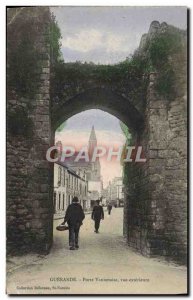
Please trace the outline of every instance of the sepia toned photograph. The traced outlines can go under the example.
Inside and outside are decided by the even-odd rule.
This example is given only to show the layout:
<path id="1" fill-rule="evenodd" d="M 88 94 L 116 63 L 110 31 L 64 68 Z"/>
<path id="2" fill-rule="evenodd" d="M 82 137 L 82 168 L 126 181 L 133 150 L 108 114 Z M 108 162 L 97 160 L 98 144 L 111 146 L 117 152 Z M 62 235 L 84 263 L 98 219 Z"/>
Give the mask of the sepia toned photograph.
<path id="1" fill-rule="evenodd" d="M 6 294 L 12 295 L 188 295 L 188 269 L 189 265 L 188 248 L 188 118 L 188 8 L 183 6 L 7 6 L 6 11 Z"/>

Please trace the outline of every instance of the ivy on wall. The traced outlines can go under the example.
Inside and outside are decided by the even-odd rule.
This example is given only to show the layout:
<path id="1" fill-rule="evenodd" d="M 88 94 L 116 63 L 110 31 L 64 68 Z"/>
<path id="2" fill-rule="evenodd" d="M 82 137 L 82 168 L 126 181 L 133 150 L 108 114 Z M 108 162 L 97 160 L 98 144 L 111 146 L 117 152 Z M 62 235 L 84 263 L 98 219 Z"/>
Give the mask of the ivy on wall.
<path id="1" fill-rule="evenodd" d="M 117 64 L 111 65 L 103 65 L 85 62 L 65 63 L 62 57 L 61 48 L 61 33 L 53 13 L 50 18 L 50 23 L 48 27 L 47 41 L 50 45 L 51 63 L 51 99 L 63 97 L 63 92 L 66 87 L 74 88 L 79 82 L 87 84 L 88 80 L 92 80 L 101 84 L 111 85 L 114 88 L 124 87 L 126 84 L 128 89 L 137 95 L 145 91 L 147 87 L 147 76 L 149 72 L 154 71 L 158 73 L 156 88 L 157 92 L 168 99 L 172 99 L 171 95 L 174 91 L 175 74 L 170 57 L 181 50 L 183 45 L 183 40 L 181 32 L 177 30 L 168 30 L 159 33 L 147 40 L 143 48 L 140 52 L 136 51 L 134 55 Z M 14 91 L 18 97 L 23 97 L 27 99 L 25 113 L 19 114 L 15 111 L 16 116 L 11 118 L 10 122 L 19 122 L 25 133 L 25 122 L 28 122 L 24 115 L 29 115 L 32 106 L 32 102 L 39 83 L 39 76 L 41 71 L 40 56 L 36 42 L 42 26 L 40 21 L 25 17 L 25 9 L 31 8 L 24 8 L 21 12 L 16 9 L 17 19 L 20 12 L 22 16 L 15 22 L 9 22 L 7 38 L 7 87 L 9 92 Z M 16 124 L 11 127 L 17 128 Z M 20 121 L 23 120 L 23 127 Z M 22 134 L 19 129 L 18 134 Z"/>
<path id="2" fill-rule="evenodd" d="M 147 41 L 144 47 L 140 53 L 135 56 L 135 60 L 140 61 L 142 62 L 142 69 L 141 67 L 142 72 L 155 72 L 158 74 L 157 79 L 155 84 L 155 88 L 158 94 L 164 97 L 169 101 L 171 101 L 173 97 L 170 96 L 175 96 L 175 74 L 173 65 L 172 56 L 184 50 L 184 38 L 183 34 L 179 31 L 172 28 L 166 31 L 155 35 L 152 39 Z M 132 171 L 132 167 L 128 164 L 124 164 L 123 169 L 124 184 L 128 184 L 131 180 Z M 130 133 L 128 128 L 121 122 L 121 128 L 126 138 L 126 145 L 133 145 L 132 136 Z M 140 58 L 143 57 L 143 63 Z"/>
<path id="3" fill-rule="evenodd" d="M 158 72 L 158 76 L 156 86 L 155 86 L 158 93 L 159 94 L 166 97 L 168 100 L 174 92 L 175 74 L 173 67 L 173 63 L 170 58 L 175 54 L 181 51 L 183 47 L 183 39 L 181 34 L 179 31 L 169 30 L 169 31 L 156 35 L 148 45 L 147 43 L 147 51 L 149 55 L 149 64 L 151 64 L 154 70 Z"/>
<path id="4" fill-rule="evenodd" d="M 62 47 L 61 40 L 62 37 L 60 29 L 56 20 L 56 18 L 52 12 L 51 16 L 50 25 L 48 29 L 49 34 L 48 35 L 48 42 L 50 46 L 50 50 L 51 66 L 55 66 L 55 64 L 64 62 L 63 61 L 63 58 L 61 50 L 61 45 Z"/>
<path id="5" fill-rule="evenodd" d="M 133 58 L 131 59 L 127 59 L 124 61 L 114 65 L 103 65 L 91 63 L 84 62 L 84 63 L 78 61 L 74 63 L 67 63 L 63 62 L 57 63 L 53 66 L 52 78 L 51 83 L 51 99 L 57 102 L 59 99 L 63 99 L 64 95 L 68 89 L 72 91 L 79 86 L 88 86 L 88 81 L 100 85 L 104 85 L 109 86 L 114 88 L 112 89 L 121 89 L 126 85 L 128 90 L 133 91 L 134 96 L 141 92 L 145 89 L 147 81 L 144 80 L 144 66 L 142 60 Z"/>
<path id="6" fill-rule="evenodd" d="M 43 58 L 41 52 L 41 43 L 38 42 L 38 38 L 41 34 L 42 27 L 42 21 L 37 15 L 34 19 L 34 11 L 30 12 L 30 8 L 11 8 L 8 12 L 7 39 L 7 95 L 9 99 L 25 103 L 24 107 L 9 108 L 7 114 L 8 133 L 14 136 L 18 135 L 26 137 L 32 137 L 33 133 L 33 121 L 29 116 L 33 108 L 33 104 L 39 85 L 42 66 L 41 62 Z M 49 26 L 47 26 L 47 31 L 45 35 L 45 41 L 50 47 L 51 61 L 53 65 L 61 61 L 61 45 L 60 41 L 61 37 L 61 33 L 54 16 L 51 14 L 50 19 Z"/>
<path id="7" fill-rule="evenodd" d="M 21 135 L 27 138 L 31 138 L 32 137 L 33 129 L 33 123 L 32 119 L 28 116 L 28 112 L 25 108 L 21 107 L 17 107 L 14 111 L 8 111 L 8 129 L 11 134 L 15 136 L 17 135 Z"/>
<path id="8" fill-rule="evenodd" d="M 17 19 L 9 24 L 7 28 L 7 92 L 9 99 L 21 102 L 20 100 L 26 104 L 23 107 L 9 108 L 7 114 L 7 118 L 9 134 L 14 136 L 18 135 L 26 137 L 32 137 L 33 133 L 33 122 L 29 116 L 33 106 L 34 96 L 37 91 L 41 69 L 40 58 L 40 53 L 36 44 L 37 36 L 39 32 L 39 23 L 35 24 L 33 18 L 29 18 L 25 12 L 25 8 L 17 12 Z M 14 7 L 7 12 L 13 14 Z"/>
<path id="9" fill-rule="evenodd" d="M 144 79 L 150 72 L 157 72 L 158 74 L 156 86 L 156 89 L 159 94 L 169 99 L 174 90 L 173 88 L 175 80 L 175 73 L 173 69 L 172 61 L 170 59 L 172 55 L 181 51 L 183 44 L 183 36 L 179 30 L 175 30 L 168 27 L 167 31 L 158 33 L 154 36 L 147 40 L 143 48 L 140 52 L 136 51 L 133 56 L 130 57 L 119 63 L 112 65 L 104 65 L 78 61 L 74 63 L 66 63 L 62 60 L 56 62 L 53 68 L 52 85 L 52 98 L 57 97 L 59 100 L 63 95 L 64 88 L 68 87 L 72 88 L 79 83 L 87 83 L 88 80 L 92 80 L 99 83 L 119 87 L 124 86 L 126 82 L 129 89 L 137 92 L 144 89 L 147 85 Z"/>

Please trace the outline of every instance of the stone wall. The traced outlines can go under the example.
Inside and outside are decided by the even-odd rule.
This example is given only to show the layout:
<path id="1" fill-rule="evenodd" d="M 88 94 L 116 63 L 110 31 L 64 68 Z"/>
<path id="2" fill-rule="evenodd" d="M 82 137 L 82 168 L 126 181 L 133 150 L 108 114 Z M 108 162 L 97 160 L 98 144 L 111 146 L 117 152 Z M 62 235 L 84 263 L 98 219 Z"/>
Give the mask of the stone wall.
<path id="1" fill-rule="evenodd" d="M 149 135 L 147 119 L 146 120 L 143 132 L 139 133 L 132 133 L 132 140 L 131 144 L 136 146 L 142 146 L 143 152 L 142 157 L 146 158 L 147 162 L 136 162 L 128 163 L 125 167 L 125 176 L 124 180 L 125 188 L 124 219 L 124 234 L 127 239 L 129 246 L 138 251 L 142 254 L 147 256 L 151 255 L 151 246 L 149 242 L 149 236 L 152 229 L 152 221 L 151 200 L 149 190 L 149 170 L 148 153 L 149 149 L 148 140 Z M 133 152 L 134 158 L 137 153 Z"/>
<path id="2" fill-rule="evenodd" d="M 138 137 L 139 144 L 143 145 L 147 161 L 144 165 L 136 164 L 125 167 L 129 175 L 125 197 L 125 221 L 124 232 L 127 237 L 129 245 L 143 254 L 153 256 L 163 256 L 181 263 L 186 263 L 187 255 L 187 66 L 186 47 L 183 52 L 171 58 L 176 73 L 174 94 L 169 100 L 158 95 L 155 88 L 157 76 L 155 73 L 150 74 L 145 116 L 145 125 L 144 132 Z"/>
<path id="3" fill-rule="evenodd" d="M 163 256 L 167 259 L 172 259 L 178 262 L 186 264 L 187 260 L 187 49 L 186 32 L 181 32 L 175 28 L 169 27 L 169 30 L 177 32 L 182 35 L 183 43 L 182 50 L 176 54 L 170 55 L 169 61 L 172 66 L 175 76 L 173 92 L 169 97 L 160 96 L 156 91 L 157 79 L 159 75 L 159 70 L 155 73 L 150 73 L 146 99 L 146 104 L 144 114 L 144 131 L 140 134 L 133 134 L 133 141 L 143 146 L 147 160 L 145 164 L 129 164 L 125 166 L 126 178 L 126 182 L 124 216 L 124 234 L 127 238 L 129 246 L 148 256 Z M 168 26 L 166 23 L 152 22 L 148 34 L 143 36 L 139 48 L 136 52 L 143 54 L 145 43 L 159 32 L 164 32 L 168 30 Z"/>
<path id="4" fill-rule="evenodd" d="M 8 12 L 8 64 L 7 71 L 9 77 L 9 65 L 13 49 L 11 46 L 13 42 L 15 47 L 19 47 L 22 42 L 22 38 L 26 34 L 26 26 L 30 26 L 30 29 L 35 32 L 35 42 L 40 68 L 38 71 L 38 76 L 30 79 L 37 84 L 37 89 L 33 95 L 23 97 L 18 95 L 11 86 L 8 86 L 7 97 L 7 111 L 8 115 L 7 138 L 7 234 L 7 253 L 13 253 L 31 251 L 47 251 L 51 245 L 52 241 L 52 216 L 53 212 L 52 207 L 52 172 L 50 172 L 50 167 L 45 157 L 46 151 L 50 144 L 51 138 L 49 85 L 50 68 L 49 45 L 46 38 L 49 32 L 47 31 L 50 17 L 48 8 L 39 8 L 22 8 L 19 12 L 12 8 Z M 16 116 L 16 127 L 19 118 L 18 113 L 22 111 L 27 113 L 25 123 L 20 125 L 24 127 L 22 132 L 18 132 L 10 128 Z M 28 120 L 32 126 L 26 136 L 24 129 Z M 19 32 L 15 32 L 17 27 L 21 24 L 25 25 L 20 27 Z"/>
<path id="5" fill-rule="evenodd" d="M 155 218 L 154 227 L 162 234 L 162 241 L 163 255 L 174 259 L 181 262 L 186 263 L 187 251 L 187 63 L 186 46 L 181 53 L 172 57 L 172 63 L 176 74 L 174 92 L 170 99 L 163 99 L 155 93 L 154 85 L 156 81 L 156 76 L 153 76 L 149 90 L 147 109 L 149 113 L 150 140 L 149 143 L 149 173 L 151 196 L 152 202 L 155 208 Z M 154 247 L 158 248 L 157 243 Z"/>

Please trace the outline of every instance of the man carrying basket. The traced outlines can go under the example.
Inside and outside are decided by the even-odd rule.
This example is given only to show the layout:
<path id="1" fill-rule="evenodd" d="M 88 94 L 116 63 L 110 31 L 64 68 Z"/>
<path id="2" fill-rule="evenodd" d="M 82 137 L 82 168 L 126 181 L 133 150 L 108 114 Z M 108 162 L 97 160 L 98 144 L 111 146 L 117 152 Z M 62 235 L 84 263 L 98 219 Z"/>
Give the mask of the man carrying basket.
<path id="1" fill-rule="evenodd" d="M 63 225 L 67 222 L 69 229 L 69 242 L 70 250 L 77 250 L 79 247 L 78 241 L 79 237 L 79 230 L 85 217 L 82 207 L 79 202 L 78 197 L 74 197 L 72 200 L 72 202 L 68 207 L 65 214 L 64 221 L 62 224 Z"/>

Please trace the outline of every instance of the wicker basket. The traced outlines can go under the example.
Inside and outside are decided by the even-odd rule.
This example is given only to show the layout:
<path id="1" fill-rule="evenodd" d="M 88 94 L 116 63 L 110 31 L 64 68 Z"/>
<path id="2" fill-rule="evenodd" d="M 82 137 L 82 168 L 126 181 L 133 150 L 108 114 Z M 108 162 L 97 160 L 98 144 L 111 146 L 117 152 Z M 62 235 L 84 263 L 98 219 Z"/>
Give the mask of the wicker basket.
<path id="1" fill-rule="evenodd" d="M 59 231 L 62 231 L 69 230 L 69 227 L 65 225 L 59 224 L 61 225 L 59 225 L 55 228 Z"/>

